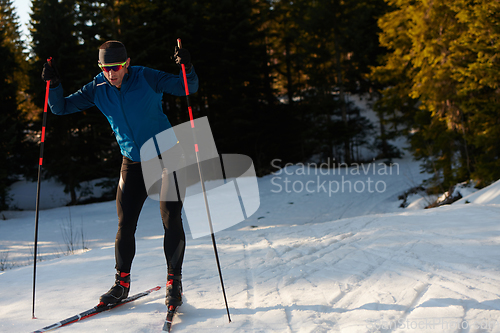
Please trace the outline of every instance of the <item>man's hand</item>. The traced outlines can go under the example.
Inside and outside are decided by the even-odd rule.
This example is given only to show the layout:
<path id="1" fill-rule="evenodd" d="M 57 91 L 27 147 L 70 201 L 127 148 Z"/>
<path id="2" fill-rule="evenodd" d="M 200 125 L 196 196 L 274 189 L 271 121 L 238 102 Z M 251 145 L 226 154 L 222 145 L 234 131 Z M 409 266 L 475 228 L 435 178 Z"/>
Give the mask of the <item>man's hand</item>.
<path id="1" fill-rule="evenodd" d="M 49 81 L 50 79 L 50 88 L 53 88 L 58 86 L 60 82 L 60 78 L 56 69 L 48 62 L 47 61 L 44 65 L 41 76 L 44 81 Z"/>
<path id="2" fill-rule="evenodd" d="M 190 72 L 192 67 L 190 54 L 188 50 L 183 48 L 179 49 L 176 45 L 175 49 L 174 58 L 175 62 L 179 65 L 184 64 L 185 66 L 186 74 Z"/>

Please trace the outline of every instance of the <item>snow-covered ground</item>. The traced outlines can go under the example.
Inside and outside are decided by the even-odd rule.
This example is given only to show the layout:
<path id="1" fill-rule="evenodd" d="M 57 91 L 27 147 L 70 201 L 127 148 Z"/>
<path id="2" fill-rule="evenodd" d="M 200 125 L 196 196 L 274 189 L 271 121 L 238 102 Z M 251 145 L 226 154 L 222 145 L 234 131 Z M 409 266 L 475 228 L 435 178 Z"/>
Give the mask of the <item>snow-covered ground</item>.
<path id="1" fill-rule="evenodd" d="M 174 322 L 176 332 L 500 332 L 500 223 L 500 183 L 496 183 L 449 206 L 426 210 L 417 204 L 405 209 L 399 208 L 398 195 L 419 184 L 426 176 L 419 173 L 418 163 L 406 158 L 395 161 L 391 168 L 378 162 L 347 169 L 326 170 L 297 165 L 275 170 L 274 174 L 259 179 L 261 205 L 258 211 L 244 222 L 216 234 L 232 322 L 228 322 L 210 237 L 188 239 L 183 272 L 184 304 Z M 43 260 L 37 264 L 36 320 L 31 320 L 32 274 L 31 256 L 34 226 L 34 211 L 2 212 L 7 220 L 0 220 L 0 264 L 16 266 L 0 273 L 0 332 L 29 332 L 78 313 L 96 304 L 99 296 L 112 285 L 114 270 L 114 239 L 117 221 L 114 201 L 81 206 L 52 208 L 40 212 L 39 253 Z M 160 332 L 166 311 L 163 289 L 122 307 L 61 329 L 67 332 Z M 132 294 L 165 283 L 165 261 L 162 249 L 162 230 L 157 201 L 147 200 L 140 219 L 137 234 L 137 253 L 132 270 Z M 75 255 L 68 255 L 67 238 L 72 231 L 75 245 Z M 88 250 L 82 252 L 81 234 Z"/>

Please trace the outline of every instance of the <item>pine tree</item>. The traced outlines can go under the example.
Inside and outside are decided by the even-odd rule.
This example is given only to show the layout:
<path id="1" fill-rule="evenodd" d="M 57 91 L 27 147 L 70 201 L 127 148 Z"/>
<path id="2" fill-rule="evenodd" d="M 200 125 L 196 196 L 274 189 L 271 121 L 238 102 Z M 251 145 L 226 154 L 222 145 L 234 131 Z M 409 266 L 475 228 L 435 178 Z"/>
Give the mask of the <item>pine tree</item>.
<path id="1" fill-rule="evenodd" d="M 500 3 L 481 0 L 471 2 L 462 0 L 453 2 L 450 7 L 456 14 L 458 23 L 465 26 L 464 33 L 460 34 L 451 44 L 450 48 L 452 52 L 450 56 L 454 64 L 452 77 L 457 83 L 457 94 L 461 101 L 459 107 L 462 112 L 462 122 L 467 126 L 464 131 L 465 139 L 469 144 L 467 164 L 467 169 L 471 171 L 471 175 L 485 185 L 500 178 L 500 150 L 497 143 L 500 138 L 500 130 L 498 112 L 499 97 L 498 92 L 499 87 L 498 78 L 500 74 L 500 62 L 497 57 L 500 50 L 500 29 L 498 25 L 500 18 Z"/>
<path id="2" fill-rule="evenodd" d="M 385 7 L 382 1 L 332 1 L 303 1 L 297 9 L 302 15 L 300 26 L 301 35 L 299 39 L 301 54 L 300 60 L 304 77 L 304 83 L 307 88 L 303 89 L 301 105 L 308 106 L 313 126 L 318 126 L 319 131 L 311 130 L 322 150 L 322 155 L 333 161 L 350 163 L 354 161 L 355 146 L 361 143 L 359 129 L 364 132 L 361 136 L 365 137 L 370 134 L 370 127 L 359 125 L 367 122 L 347 99 L 350 94 L 360 94 L 369 91 L 373 84 L 368 77 L 370 65 L 375 64 L 375 60 L 382 51 L 378 46 L 377 39 L 376 19 L 384 12 Z"/>
<path id="3" fill-rule="evenodd" d="M 102 43 L 99 39 L 98 32 L 108 38 L 109 30 L 97 28 L 102 18 L 100 4 L 87 1 L 65 0 L 34 0 L 32 19 L 32 53 L 36 56 L 32 59 L 31 74 L 31 82 L 32 92 L 39 107 L 43 105 L 45 84 L 40 78 L 41 69 L 47 58 L 53 57 L 53 64 L 59 72 L 65 95 L 74 93 L 101 71 L 97 66 L 98 46 Z M 83 112 L 66 116 L 48 115 L 47 134 L 44 168 L 46 177 L 54 176 L 65 185 L 65 191 L 71 194 L 71 204 L 77 203 L 79 199 L 76 192 L 81 182 L 102 177 L 115 176 L 119 161 L 119 150 L 104 116 L 95 107 Z"/>
<path id="4" fill-rule="evenodd" d="M 19 107 L 20 91 L 20 81 L 23 74 L 22 69 L 23 55 L 23 51 L 17 14 L 16 15 L 12 1 L 8 0 L 0 0 L 0 56 L 1 60 L 0 65 L 0 103 L 2 112 L 0 114 L 0 124 L 2 128 L 2 132 L 0 140 L 0 158 L 2 162 L 0 165 L 0 210 L 7 208 L 9 203 L 8 192 L 9 185 L 15 181 L 23 167 L 19 165 L 22 155 L 25 151 L 26 145 L 26 141 L 23 135 L 26 125 L 26 120 Z"/>
<path id="5" fill-rule="evenodd" d="M 474 1 L 451 0 L 437 3 L 433 2 L 394 0 L 388 2 L 395 9 L 383 17 L 379 23 L 383 31 L 380 38 L 381 44 L 391 51 L 385 59 L 383 65 L 374 69 L 374 76 L 392 87 L 381 91 L 383 104 L 398 110 L 410 125 L 412 148 L 416 157 L 424 161 L 424 169 L 434 172 L 435 186 L 446 188 L 458 181 L 462 181 L 474 177 L 484 182 L 492 181 L 500 176 L 497 169 L 499 154 L 493 142 L 499 137 L 495 108 L 497 101 L 496 82 L 499 72 L 498 62 L 495 55 L 498 51 L 498 3 L 480 0 Z M 418 109 L 414 107 L 418 99 Z"/>

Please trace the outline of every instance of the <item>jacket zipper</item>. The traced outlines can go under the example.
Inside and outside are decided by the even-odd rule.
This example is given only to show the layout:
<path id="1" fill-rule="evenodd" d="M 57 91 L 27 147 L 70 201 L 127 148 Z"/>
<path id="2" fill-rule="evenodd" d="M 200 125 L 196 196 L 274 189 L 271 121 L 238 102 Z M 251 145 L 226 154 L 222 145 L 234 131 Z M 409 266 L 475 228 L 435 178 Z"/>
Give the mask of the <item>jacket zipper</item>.
<path id="1" fill-rule="evenodd" d="M 129 131 L 131 138 L 132 139 L 134 148 L 136 148 L 138 152 L 140 151 L 137 144 L 133 133 L 130 125 L 126 116 L 126 114 L 123 108 L 122 90 L 117 90 L 119 91 L 120 101 L 120 106 L 124 119 L 126 125 Z"/>

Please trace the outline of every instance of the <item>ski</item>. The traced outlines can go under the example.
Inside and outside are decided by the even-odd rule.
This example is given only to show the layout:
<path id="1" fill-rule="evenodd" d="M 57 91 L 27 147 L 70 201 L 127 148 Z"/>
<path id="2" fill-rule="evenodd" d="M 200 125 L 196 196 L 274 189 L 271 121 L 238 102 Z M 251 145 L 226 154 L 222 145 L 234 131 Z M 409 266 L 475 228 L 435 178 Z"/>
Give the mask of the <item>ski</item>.
<path id="1" fill-rule="evenodd" d="M 39 330 L 34 331 L 31 333 L 40 333 L 45 332 L 59 328 L 73 323 L 93 316 L 97 314 L 120 306 L 128 303 L 148 295 L 152 292 L 160 290 L 162 286 L 156 286 L 156 287 L 140 293 L 130 296 L 118 303 L 105 305 L 106 304 L 101 303 L 94 307 L 90 309 L 51 325 L 45 327 Z"/>
<path id="2" fill-rule="evenodd" d="M 169 306 L 167 314 L 162 331 L 164 333 L 170 333 L 171 331 L 171 329 L 173 318 L 177 311 L 178 307 L 174 306 Z"/>

